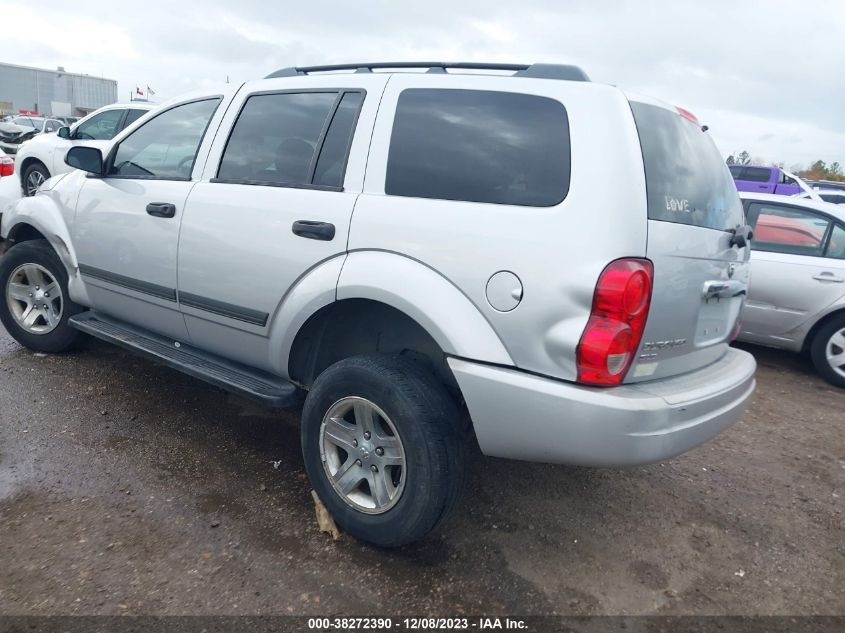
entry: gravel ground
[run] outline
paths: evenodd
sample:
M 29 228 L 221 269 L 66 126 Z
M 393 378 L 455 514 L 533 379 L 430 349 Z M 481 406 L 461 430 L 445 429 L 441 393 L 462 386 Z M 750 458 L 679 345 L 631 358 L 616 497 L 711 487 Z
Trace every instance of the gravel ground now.
M 470 488 L 454 518 L 442 531 L 421 544 L 398 551 L 379 551 L 346 537 L 335 543 L 319 532 L 300 453 L 296 413 L 272 412 L 107 345 L 88 341 L 78 353 L 47 357 L 23 350 L 0 330 L 0 614 L 522 614 L 845 614 L 845 545 L 843 522 L 845 484 L 845 393 L 822 382 L 802 357 L 751 347 L 759 362 L 757 394 L 743 420 L 709 444 L 667 462 L 629 470 L 600 470 L 512 462 L 473 455 Z

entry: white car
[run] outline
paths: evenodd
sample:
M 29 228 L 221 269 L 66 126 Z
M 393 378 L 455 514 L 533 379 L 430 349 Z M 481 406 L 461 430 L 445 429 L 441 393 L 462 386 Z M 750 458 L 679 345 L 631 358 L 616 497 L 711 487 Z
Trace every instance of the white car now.
M 102 148 L 118 133 L 157 106 L 154 104 L 133 102 L 128 104 L 112 104 L 99 109 L 70 127 L 59 123 L 57 135 L 40 135 L 20 146 L 16 156 L 16 170 L 24 195 L 29 196 L 33 195 L 44 181 L 53 176 L 71 170 L 64 161 L 67 150 L 76 145 L 83 145 Z
M 742 311 L 740 340 L 798 352 L 809 353 L 818 372 L 832 384 L 845 388 L 845 210 L 832 204 L 801 198 L 741 192 L 748 222 L 753 228 L 751 260 L 752 264 L 752 280 L 747 301 Z
M 56 132 L 64 125 L 60 120 L 36 116 L 20 115 L 6 118 L 0 124 L 0 148 L 7 154 L 15 155 L 22 144 L 37 135 L 48 134 Z
M 814 188 L 814 193 L 818 195 L 823 201 L 834 204 L 845 204 L 845 190 L 817 188 Z M 806 191 L 799 194 L 795 194 L 795 197 L 806 199 L 812 199 L 812 195 Z

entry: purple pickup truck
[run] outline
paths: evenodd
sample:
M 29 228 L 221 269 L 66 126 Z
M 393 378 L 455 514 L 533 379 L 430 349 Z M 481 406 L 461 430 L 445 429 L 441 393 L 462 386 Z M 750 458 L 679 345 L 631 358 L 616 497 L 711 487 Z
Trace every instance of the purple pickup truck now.
M 783 195 L 792 195 L 803 191 L 795 179 L 789 176 L 777 167 L 770 167 L 746 165 L 729 165 L 729 169 L 737 187 L 738 191 L 742 191 Z

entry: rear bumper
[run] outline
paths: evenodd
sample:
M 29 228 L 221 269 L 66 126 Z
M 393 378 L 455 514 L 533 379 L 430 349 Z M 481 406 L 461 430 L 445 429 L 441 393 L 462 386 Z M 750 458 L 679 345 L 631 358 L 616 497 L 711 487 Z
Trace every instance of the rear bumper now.
M 746 352 L 731 348 L 720 360 L 695 372 L 668 379 L 604 389 L 586 387 L 529 374 L 516 370 L 480 364 L 453 358 L 448 360 L 467 404 L 482 451 L 488 455 L 522 460 L 594 466 L 628 466 L 655 462 L 680 454 L 708 440 L 738 420 L 749 402 L 755 387 L 755 359 Z

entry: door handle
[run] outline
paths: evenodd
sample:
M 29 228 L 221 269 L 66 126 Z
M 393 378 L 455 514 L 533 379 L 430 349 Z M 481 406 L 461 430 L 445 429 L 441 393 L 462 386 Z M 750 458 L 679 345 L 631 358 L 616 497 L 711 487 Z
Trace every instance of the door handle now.
M 294 222 L 292 226 L 292 232 L 296 235 L 306 238 L 324 241 L 331 241 L 335 235 L 335 226 L 331 223 L 315 221 L 300 220 Z
M 736 280 L 726 281 L 718 281 L 714 280 L 705 282 L 702 289 L 702 296 L 706 302 L 714 298 L 720 299 L 723 298 L 730 298 L 747 295 L 747 288 L 745 284 Z
M 835 276 L 834 273 L 825 271 L 811 277 L 816 280 L 826 282 L 841 283 L 845 282 L 844 278 Z
M 147 213 L 152 216 L 164 218 L 174 218 L 176 211 L 176 206 L 170 203 L 149 203 L 146 208 Z

